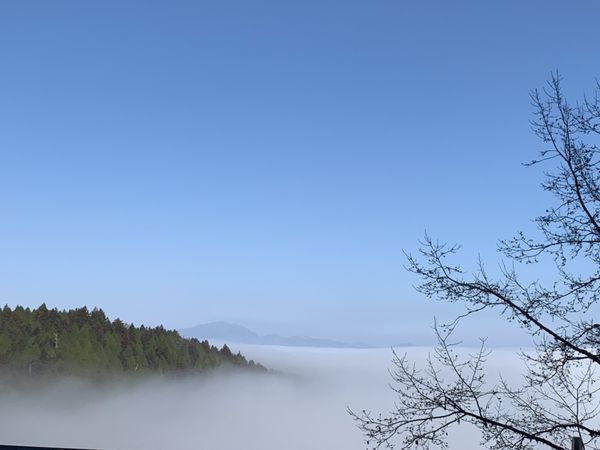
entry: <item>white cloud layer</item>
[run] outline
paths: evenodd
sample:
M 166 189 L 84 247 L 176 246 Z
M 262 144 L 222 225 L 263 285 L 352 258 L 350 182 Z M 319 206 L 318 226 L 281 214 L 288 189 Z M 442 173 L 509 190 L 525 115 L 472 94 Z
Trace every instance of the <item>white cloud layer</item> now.
M 393 393 L 388 389 L 391 350 L 318 349 L 240 346 L 242 352 L 272 368 L 281 370 L 285 375 L 268 375 L 219 373 L 196 380 L 149 380 L 142 383 L 98 388 L 71 379 L 35 395 L 11 395 L 4 393 L 0 398 L 0 433 L 2 444 L 45 445 L 122 450 L 202 449 L 223 450 L 298 450 L 365 449 L 363 438 L 346 411 L 348 406 L 355 410 L 389 411 L 393 406 Z M 489 360 L 490 375 L 494 376 L 501 370 L 510 377 L 516 377 L 519 371 L 518 360 L 512 350 L 495 350 Z M 462 428 L 451 435 L 451 448 L 479 449 L 478 436 L 473 430 Z M 409 356 L 419 362 L 424 361 L 431 348 L 405 348 Z

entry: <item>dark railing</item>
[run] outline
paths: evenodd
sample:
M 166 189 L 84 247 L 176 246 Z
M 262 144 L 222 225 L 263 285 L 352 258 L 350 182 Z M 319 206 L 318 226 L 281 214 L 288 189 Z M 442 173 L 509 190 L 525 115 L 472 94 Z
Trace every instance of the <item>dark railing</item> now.
M 584 450 L 583 442 L 581 438 L 579 437 L 573 437 L 572 439 L 572 443 L 571 450 Z
M 0 445 L 0 450 L 94 450 L 92 449 L 83 449 L 69 448 L 49 447 L 27 446 Z M 573 437 L 571 441 L 571 450 L 584 450 L 583 442 L 581 438 L 577 437 Z
M 74 448 L 52 447 L 29 446 L 6 445 L 0 445 L 0 450 L 94 450 L 92 449 L 81 449 Z

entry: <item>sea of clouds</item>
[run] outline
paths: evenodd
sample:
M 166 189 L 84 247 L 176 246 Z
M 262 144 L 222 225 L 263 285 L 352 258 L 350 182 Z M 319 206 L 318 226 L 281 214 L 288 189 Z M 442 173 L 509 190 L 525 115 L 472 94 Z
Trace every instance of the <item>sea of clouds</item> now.
M 35 394 L 0 393 L 0 444 L 58 446 L 114 450 L 169 449 L 254 450 L 365 449 L 364 438 L 347 412 L 347 408 L 385 412 L 393 409 L 394 396 L 389 387 L 392 353 L 390 349 L 327 349 L 246 346 L 231 347 L 279 372 L 272 374 L 217 372 L 198 379 L 152 379 L 136 383 L 122 383 L 99 387 L 76 380 L 67 380 Z M 494 350 L 488 361 L 488 372 L 493 378 L 501 371 L 506 377 L 518 379 L 521 365 L 514 349 Z M 449 436 L 451 448 L 480 449 L 477 431 L 464 427 L 457 430 Z M 420 347 L 399 348 L 418 364 L 423 363 L 432 349 Z

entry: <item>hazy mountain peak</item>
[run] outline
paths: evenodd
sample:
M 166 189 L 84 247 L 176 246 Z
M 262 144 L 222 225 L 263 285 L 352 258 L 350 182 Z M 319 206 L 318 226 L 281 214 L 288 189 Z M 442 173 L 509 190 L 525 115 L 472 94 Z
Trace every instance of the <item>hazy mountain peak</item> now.
M 195 337 L 199 339 L 214 339 L 244 343 L 249 343 L 259 338 L 258 334 L 241 325 L 220 321 L 200 324 L 193 327 L 180 330 L 180 334 L 186 337 Z
M 348 343 L 327 339 L 321 339 L 305 336 L 294 336 L 288 337 L 275 334 L 259 335 L 255 332 L 241 325 L 220 321 L 201 324 L 185 329 L 179 330 L 180 334 L 185 337 L 192 338 L 214 340 L 244 344 L 269 345 L 274 345 L 300 347 L 321 347 L 344 348 L 368 348 L 373 346 L 360 342 Z

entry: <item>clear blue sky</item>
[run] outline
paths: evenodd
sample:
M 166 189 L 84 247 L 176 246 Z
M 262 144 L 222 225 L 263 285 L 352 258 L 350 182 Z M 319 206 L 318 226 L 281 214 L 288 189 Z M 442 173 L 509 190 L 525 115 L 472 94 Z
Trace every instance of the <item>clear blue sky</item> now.
M 411 289 L 415 279 L 404 273 L 402 249 L 413 250 L 425 229 L 441 239 L 465 243 L 464 259 L 469 262 L 480 252 L 494 261 L 495 241 L 523 227 L 548 201 L 539 190 L 540 172 L 519 166 L 541 148 L 529 129 L 529 90 L 542 85 L 552 70 L 559 69 L 573 98 L 590 91 L 600 73 L 598 25 L 600 3 L 593 1 L 325 1 L 13 1 L 0 3 L 0 299 L 1 303 L 69 307 L 84 304 L 103 307 L 109 314 L 132 322 L 182 327 L 213 320 L 231 320 L 250 325 L 258 331 L 360 339 L 378 335 L 427 336 L 434 312 L 441 318 L 451 310 L 431 307 Z

